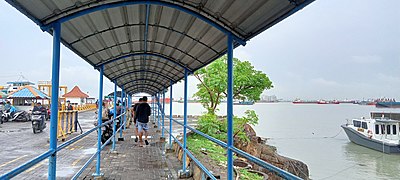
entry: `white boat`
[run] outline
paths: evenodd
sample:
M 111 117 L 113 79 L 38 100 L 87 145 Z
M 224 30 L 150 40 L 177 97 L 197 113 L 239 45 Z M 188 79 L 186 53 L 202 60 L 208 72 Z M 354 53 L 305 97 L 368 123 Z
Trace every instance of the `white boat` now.
M 400 113 L 379 113 L 371 112 L 371 118 L 363 118 L 348 120 L 347 124 L 342 125 L 342 127 L 346 133 L 350 141 L 357 144 L 386 153 L 400 153 Z

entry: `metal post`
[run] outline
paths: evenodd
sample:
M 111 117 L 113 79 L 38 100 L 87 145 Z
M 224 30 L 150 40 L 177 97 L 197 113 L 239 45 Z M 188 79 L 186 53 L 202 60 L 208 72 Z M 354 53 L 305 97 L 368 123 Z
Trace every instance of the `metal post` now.
M 227 53 L 228 57 L 227 64 L 228 73 L 227 84 L 227 120 L 228 126 L 227 139 L 227 169 L 228 179 L 234 179 L 233 164 L 233 155 L 232 151 L 233 143 L 233 39 L 232 35 L 228 35 L 227 48 Z
M 172 111 L 172 81 L 170 81 L 170 122 L 169 133 L 170 131 L 169 140 L 169 148 L 172 148 L 172 124 L 173 123 L 172 118 L 173 118 Z
M 152 112 L 153 120 L 153 124 L 155 124 L 155 96 L 156 95 L 152 96 Z
M 160 103 L 159 98 L 160 94 L 158 92 L 157 97 L 157 105 L 156 103 L 157 109 L 157 124 L 159 130 L 160 128 Z
M 162 117 L 161 113 L 162 109 L 160 108 L 162 108 L 161 103 L 161 99 L 160 101 L 161 97 L 161 93 L 159 93 L 158 96 L 158 122 L 159 126 L 158 126 L 160 130 L 161 128 L 161 115 Z
M 102 130 L 100 126 L 102 123 L 102 117 L 103 99 L 103 78 L 104 66 L 101 66 L 100 69 L 100 73 L 99 88 L 99 92 L 98 103 L 99 101 L 98 108 L 98 123 L 99 127 L 97 131 L 98 135 L 97 150 L 97 158 L 96 171 L 93 175 L 93 176 L 98 177 L 98 176 L 102 176 L 104 175 L 100 172 L 101 156 L 101 147 L 102 143 L 101 142 Z
M 163 89 L 163 96 L 161 97 L 163 97 L 162 112 L 162 138 L 164 138 L 164 125 L 165 111 L 165 89 Z
M 124 94 L 123 98 L 124 96 L 123 101 L 123 109 L 124 111 L 123 112 L 125 113 L 124 118 L 124 128 L 123 128 L 125 132 L 126 128 L 126 124 L 127 114 L 126 115 L 127 109 L 127 101 L 126 92 L 124 92 Z
M 115 151 L 116 135 L 116 112 L 117 114 L 116 110 L 117 96 L 117 85 L 115 81 L 114 83 L 114 96 L 113 105 L 114 103 L 113 112 L 114 112 L 113 115 L 113 120 L 114 118 L 113 125 L 113 136 L 114 134 L 113 138 L 112 151 Z
M 182 160 L 183 164 L 183 173 L 185 174 L 187 173 L 186 166 L 186 153 L 185 149 L 187 148 L 187 137 L 186 133 L 187 121 L 187 103 L 188 103 L 187 99 L 188 79 L 188 71 L 186 70 L 185 69 L 184 87 L 184 119 L 183 136 L 183 150 L 184 148 Z
M 123 136 L 122 138 L 122 134 L 123 128 L 120 128 L 120 137 L 119 136 L 118 141 L 124 141 Z M 123 104 L 123 99 L 122 99 L 124 92 L 123 88 L 121 88 L 121 104 Z M 118 119 L 120 119 L 120 127 L 123 125 L 123 117 L 122 116 Z M 122 106 L 120 109 L 121 115 L 123 113 L 122 110 Z
M 49 160 L 48 175 L 48 179 L 52 180 L 56 180 L 56 160 L 57 136 L 58 106 L 59 84 L 60 59 L 60 44 L 61 24 L 56 22 L 53 27 L 53 46 L 52 69 L 52 87 L 51 91 L 52 95 L 51 96 L 51 109 L 50 132 L 50 142 L 49 149 L 55 152 L 50 156 Z

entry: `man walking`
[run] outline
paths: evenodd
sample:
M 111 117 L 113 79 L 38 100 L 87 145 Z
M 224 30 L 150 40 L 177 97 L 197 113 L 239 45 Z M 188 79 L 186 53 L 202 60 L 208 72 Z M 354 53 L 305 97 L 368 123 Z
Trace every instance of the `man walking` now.
M 140 106 L 140 102 L 141 104 L 143 100 L 141 97 L 138 102 L 133 105 L 132 109 L 132 113 L 134 125 L 135 131 L 134 129 L 135 135 L 135 140 L 133 141 L 138 142 L 138 138 L 139 132 L 138 134 L 137 118 L 137 108 L 139 104 Z
M 144 141 L 146 145 L 149 145 L 147 137 L 148 135 L 148 127 L 149 117 L 151 114 L 151 109 L 148 103 L 147 102 L 147 98 L 145 95 L 142 99 L 142 103 L 138 104 L 136 108 L 136 116 L 137 120 L 136 125 L 138 129 L 139 135 L 140 146 L 143 146 L 143 142 L 142 137 L 144 133 L 145 139 Z

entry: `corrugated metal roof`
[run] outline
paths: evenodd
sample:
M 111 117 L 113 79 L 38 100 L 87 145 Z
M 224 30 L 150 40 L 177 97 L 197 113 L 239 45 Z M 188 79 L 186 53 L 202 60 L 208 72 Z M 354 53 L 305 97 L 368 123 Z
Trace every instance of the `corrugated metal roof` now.
M 235 35 L 235 47 L 243 43 L 306 6 L 315 0 L 220 0 L 216 1 L 202 0 L 127 1 L 121 0 L 78 0 L 70 1 L 48 0 L 6 0 L 12 5 L 31 19 L 45 30 L 51 31 L 52 24 L 56 22 L 62 22 L 61 38 L 64 45 L 95 67 L 104 65 L 104 75 L 131 94 L 141 91 L 153 94 L 169 86 L 171 80 L 174 83 L 184 78 L 184 72 L 185 68 L 191 72 L 203 67 L 224 54 L 227 48 L 227 33 Z
M 20 98 L 37 99 L 49 99 L 49 96 L 48 96 L 44 93 L 36 88 L 31 86 L 25 86 L 24 88 L 20 90 L 9 95 L 8 98 L 12 99 L 15 98 Z

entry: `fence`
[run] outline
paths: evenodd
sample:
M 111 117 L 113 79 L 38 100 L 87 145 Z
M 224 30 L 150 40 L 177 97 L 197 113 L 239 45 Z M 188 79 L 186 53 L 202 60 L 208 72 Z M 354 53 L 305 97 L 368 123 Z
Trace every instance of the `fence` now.
M 67 137 L 67 135 L 74 133 L 72 132 L 77 132 L 77 128 L 79 124 L 78 119 L 78 111 L 76 110 L 69 110 L 65 111 L 59 111 L 58 114 L 58 124 L 57 139 L 65 140 Z
M 165 131 L 169 134 L 170 142 L 169 146 L 172 147 L 171 141 L 171 137 L 183 150 L 199 167 L 210 179 L 217 180 L 212 173 L 186 148 L 186 138 L 183 138 L 183 144 L 175 137 L 172 134 L 172 126 L 173 122 L 177 123 L 185 129 L 186 128 L 199 135 L 207 139 L 228 150 L 229 149 L 237 154 L 258 165 L 268 170 L 273 172 L 282 177 L 286 179 L 294 180 L 298 180 L 302 179 L 298 177 L 273 165 L 266 162 L 254 156 L 234 147 L 230 147 L 224 142 L 210 136 L 199 131 L 192 127 L 187 125 L 185 120 L 184 123 L 182 123 L 174 119 L 170 116 L 169 130 L 165 129 L 164 124 L 164 120 L 165 114 L 163 107 L 159 100 L 157 103 L 158 108 L 157 109 L 157 114 L 161 113 L 156 117 L 160 117 L 160 115 L 163 117 L 161 122 L 160 118 L 157 118 L 157 124 L 161 127 L 163 132 Z M 186 157 L 183 156 L 182 159 L 185 167 L 186 161 L 185 163 Z M 231 160 L 233 163 L 233 156 Z M 184 134 L 186 131 L 184 129 Z M 185 171 L 181 173 L 186 173 Z M 172 108 L 172 106 L 169 107 Z M 186 134 L 183 135 L 186 136 Z
M 115 123 L 116 120 L 125 115 L 125 113 L 122 113 L 122 114 L 118 116 L 91 129 L 86 132 L 75 137 L 57 146 L 58 147 L 54 150 L 49 150 L 40 155 L 33 159 L 17 167 L 6 173 L 1 175 L 0 178 L 1 180 L 6 179 L 10 179 L 27 170 L 28 169 L 53 155 L 54 153 L 58 152 L 67 147 L 71 145 L 88 135 L 94 131 L 101 129 L 104 126 L 111 123 Z M 117 133 L 117 132 L 122 130 L 123 126 L 125 126 L 126 120 L 115 133 L 101 146 L 101 150 L 92 155 L 89 159 L 84 165 L 72 178 L 73 180 L 77 179 L 82 172 L 86 169 L 89 164 L 93 161 L 97 154 L 101 153 L 101 152 L 108 143 L 110 143 Z

